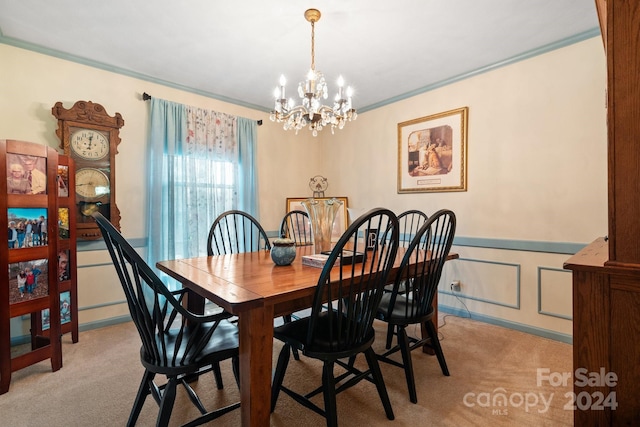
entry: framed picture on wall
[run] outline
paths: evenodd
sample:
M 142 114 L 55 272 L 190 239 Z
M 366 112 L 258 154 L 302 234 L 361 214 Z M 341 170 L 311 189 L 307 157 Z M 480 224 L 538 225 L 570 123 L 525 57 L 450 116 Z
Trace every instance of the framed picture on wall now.
M 467 142 L 468 106 L 408 121 L 398 124 L 398 163 L 397 167 L 398 193 L 467 191 Z
M 347 229 L 348 225 L 348 214 L 347 216 L 348 201 L 348 197 L 336 197 L 334 198 L 342 202 L 341 208 L 336 215 L 334 222 L 332 233 L 332 241 L 337 241 Z M 306 200 L 310 197 L 302 197 L 298 198 L 286 198 L 286 213 L 295 210 L 306 212 L 306 210 L 301 202 Z M 333 197 L 324 197 L 320 198 L 316 197 L 315 200 L 328 200 Z

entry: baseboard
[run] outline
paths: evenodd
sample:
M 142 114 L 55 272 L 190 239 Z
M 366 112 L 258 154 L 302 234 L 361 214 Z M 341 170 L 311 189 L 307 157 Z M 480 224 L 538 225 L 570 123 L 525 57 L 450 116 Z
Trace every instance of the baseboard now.
M 120 316 L 93 322 L 90 322 L 79 325 L 79 332 L 102 328 L 103 327 L 110 326 L 122 323 L 128 322 L 132 320 L 129 315 Z M 11 337 L 11 346 L 15 346 L 30 343 L 31 341 L 31 335 L 23 335 L 18 337 Z
M 439 305 L 438 308 L 440 312 L 460 317 L 469 318 L 482 322 L 499 326 L 519 331 L 569 344 L 573 344 L 573 338 L 571 335 L 563 334 L 558 332 L 506 320 L 485 315 L 476 313 L 471 313 L 467 310 L 447 306 Z
M 516 330 L 538 336 L 569 344 L 573 343 L 573 336 L 549 330 L 493 317 L 475 313 L 471 313 L 463 309 L 440 305 L 438 308 L 441 313 L 468 318 L 482 322 Z M 128 315 L 121 316 L 83 324 L 79 326 L 79 331 L 86 331 L 114 325 L 131 321 L 131 317 Z M 30 335 L 25 335 L 18 337 L 11 338 L 11 346 L 19 345 L 29 343 L 31 339 Z

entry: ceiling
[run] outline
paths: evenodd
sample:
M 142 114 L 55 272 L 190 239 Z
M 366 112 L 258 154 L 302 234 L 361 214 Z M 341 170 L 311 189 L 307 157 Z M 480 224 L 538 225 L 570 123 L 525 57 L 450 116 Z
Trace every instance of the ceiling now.
M 288 78 L 287 95 L 295 94 L 298 82 L 304 79 L 311 62 L 311 27 L 304 17 L 304 11 L 312 7 L 321 10 L 322 16 L 315 26 L 315 67 L 327 78 L 331 99 L 337 90 L 335 82 L 340 74 L 354 89 L 353 105 L 361 112 L 518 59 L 598 35 L 598 22 L 594 0 L 399 0 L 394 2 L 377 0 L 245 0 L 227 1 L 203 0 L 178 1 L 174 0 L 113 0 L 98 2 L 83 0 L 0 0 L 0 42 L 72 60 L 265 111 L 273 108 L 273 92 L 282 73 Z

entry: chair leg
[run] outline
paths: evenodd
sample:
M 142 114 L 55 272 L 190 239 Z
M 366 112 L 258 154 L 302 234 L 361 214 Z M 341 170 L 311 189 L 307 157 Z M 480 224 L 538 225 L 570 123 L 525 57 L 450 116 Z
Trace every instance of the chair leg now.
M 216 384 L 218 390 L 222 390 L 223 388 L 223 383 L 220 365 L 219 362 L 215 362 L 212 367 Z
M 240 390 L 240 377 L 239 360 L 239 356 L 235 356 L 233 357 L 232 358 L 232 371 L 237 385 Z
M 164 388 L 156 425 L 156 427 L 163 427 L 168 426 L 172 411 L 176 396 L 177 379 L 174 377 L 170 377 L 167 383 Z
M 201 414 L 205 414 L 207 412 L 205 407 L 203 406 L 202 402 L 197 394 L 185 379 L 181 379 L 180 382 L 184 387 L 190 400 L 198 409 L 201 413 Z
M 391 348 L 394 332 L 395 326 L 391 324 L 388 324 L 387 333 L 386 343 L 386 347 L 385 347 L 387 350 Z
M 273 380 L 272 388 L 271 401 L 271 412 L 274 411 L 279 394 L 282 384 L 285 372 L 289 362 L 290 356 L 290 345 L 285 344 L 282 349 L 278 358 Z
M 150 386 L 153 381 L 155 374 L 147 370 L 145 370 L 137 393 L 136 398 L 127 423 L 127 427 L 133 427 L 136 423 L 147 396 L 151 393 Z
M 292 315 L 290 314 L 286 314 L 288 315 L 283 315 L 283 322 L 286 323 L 290 323 L 292 320 Z M 292 347 L 291 352 L 292 350 L 293 355 L 295 360 L 300 360 L 298 350 Z
M 425 322 L 427 331 L 431 340 L 431 344 L 435 352 L 442 371 L 445 376 L 450 376 L 449 372 L 441 346 L 438 337 L 437 332 L 433 323 L 430 319 L 429 321 Z
M 412 362 L 409 338 L 408 337 L 404 326 L 398 326 L 397 332 L 398 342 L 402 356 L 406 380 L 408 388 L 410 400 L 413 403 L 417 403 L 417 397 L 414 374 Z
M 325 405 L 325 414 L 327 427 L 337 427 L 337 409 L 336 398 L 335 379 L 333 374 L 334 362 L 332 361 L 325 361 L 323 367 L 323 377 L 322 377 L 324 401 Z
M 380 369 L 378 360 L 376 354 L 371 347 L 364 352 L 367 360 L 370 371 L 374 380 L 381 400 L 387 417 L 390 420 L 394 420 L 394 415 L 384 380 Z

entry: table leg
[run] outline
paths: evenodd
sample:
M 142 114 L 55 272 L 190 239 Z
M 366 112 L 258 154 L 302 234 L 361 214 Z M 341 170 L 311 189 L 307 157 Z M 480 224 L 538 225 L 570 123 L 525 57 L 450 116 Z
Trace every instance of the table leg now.
M 186 296 L 186 308 L 191 312 L 197 314 L 204 314 L 205 299 L 194 291 L 188 288 Z M 183 303 L 184 306 L 184 300 Z
M 270 425 L 270 411 L 272 364 L 273 342 L 273 324 L 274 310 L 273 305 L 255 308 L 239 314 L 240 382 L 241 408 L 241 424 L 245 427 L 264 427 Z
M 438 328 L 438 296 L 436 291 L 432 304 L 434 312 L 432 320 L 434 324 L 436 332 L 437 334 Z M 423 349 L 423 353 L 431 355 L 435 355 L 435 351 L 430 347 L 424 344 Z M 426 328 L 421 324 L 421 329 L 422 337 L 425 337 L 427 334 Z

